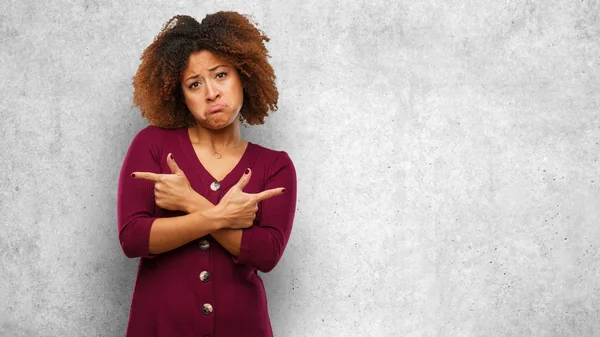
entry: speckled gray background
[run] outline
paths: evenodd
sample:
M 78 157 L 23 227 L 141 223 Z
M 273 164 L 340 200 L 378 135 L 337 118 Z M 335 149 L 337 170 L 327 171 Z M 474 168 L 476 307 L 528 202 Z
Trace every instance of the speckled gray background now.
M 0 173 L 0 336 L 122 336 L 125 329 L 137 261 L 125 258 L 118 244 L 115 211 L 117 179 L 123 157 L 133 135 L 147 124 L 132 105 L 131 80 L 142 52 L 169 17 L 181 13 L 199 17 L 223 9 L 249 14 L 273 40 L 268 44 L 280 86 L 280 109 L 262 126 L 242 130 L 246 139 L 288 152 L 296 164 L 299 188 L 297 217 L 289 246 L 276 270 L 264 276 L 275 336 L 600 336 L 600 176 L 600 3 L 596 1 L 323 1 L 217 1 L 1 1 L 0 6 L 0 152 L 3 164 Z

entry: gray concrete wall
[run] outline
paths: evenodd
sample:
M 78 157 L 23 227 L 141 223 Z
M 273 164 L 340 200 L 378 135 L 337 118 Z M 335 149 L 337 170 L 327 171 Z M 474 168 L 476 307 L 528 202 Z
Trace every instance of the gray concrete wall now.
M 137 263 L 123 256 L 116 235 L 116 184 L 121 162 L 133 135 L 147 124 L 132 105 L 131 79 L 139 63 L 139 56 L 168 18 L 181 12 L 198 18 L 221 9 L 250 14 L 272 40 L 268 45 L 280 88 L 280 110 L 268 118 L 266 125 L 243 130 L 246 139 L 289 152 L 297 167 L 299 188 L 297 216 L 290 243 L 278 268 L 264 276 L 275 336 L 600 336 L 600 178 L 598 174 L 600 146 L 600 5 L 598 1 L 354 1 L 342 2 L 216 1 L 1 1 L 0 6 L 0 152 L 3 164 L 0 174 L 0 336 L 123 336 Z

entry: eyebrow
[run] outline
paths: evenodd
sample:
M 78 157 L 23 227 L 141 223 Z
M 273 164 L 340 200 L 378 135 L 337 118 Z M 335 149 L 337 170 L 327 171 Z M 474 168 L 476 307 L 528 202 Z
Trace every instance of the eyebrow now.
M 218 68 L 221 67 L 226 67 L 226 65 L 222 64 L 220 65 L 218 65 L 212 68 L 208 69 L 208 71 L 213 71 Z
M 220 67 L 227 67 L 227 65 L 222 64 L 208 69 L 208 71 L 212 72 L 213 71 Z M 183 81 L 185 82 L 191 79 L 195 79 L 199 77 L 199 74 L 198 74 L 191 76 Z

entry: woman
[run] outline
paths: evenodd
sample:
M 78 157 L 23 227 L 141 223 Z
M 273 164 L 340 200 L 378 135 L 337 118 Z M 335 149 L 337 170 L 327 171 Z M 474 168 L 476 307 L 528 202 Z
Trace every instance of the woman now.
M 220 12 L 206 16 L 200 23 L 188 16 L 176 16 L 167 22 L 150 46 L 143 52 L 141 64 L 134 78 L 134 101 L 151 124 L 135 136 L 124 159 L 119 181 L 118 202 L 119 241 L 127 257 L 141 257 L 133 293 L 127 332 L 128 337 L 193 336 L 235 337 L 240 336 L 272 336 L 265 291 L 257 270 L 267 272 L 273 269 L 283 253 L 292 228 L 296 201 L 296 176 L 293 164 L 286 152 L 271 150 L 243 140 L 240 133 L 240 123 L 261 124 L 269 110 L 276 110 L 278 97 L 273 70 L 267 61 L 268 53 L 262 42 L 269 39 L 243 16 L 234 12 Z

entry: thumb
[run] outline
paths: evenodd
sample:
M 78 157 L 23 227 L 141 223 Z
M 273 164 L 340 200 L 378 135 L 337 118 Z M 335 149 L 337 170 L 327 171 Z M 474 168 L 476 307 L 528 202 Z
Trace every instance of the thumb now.
M 244 188 L 248 183 L 250 179 L 251 175 L 251 171 L 248 167 L 245 172 L 240 179 L 236 185 L 238 189 L 242 192 Z
M 171 153 L 169 153 L 167 157 L 167 163 L 170 169 L 172 174 L 177 174 L 184 175 L 184 173 L 178 166 L 173 157 Z

